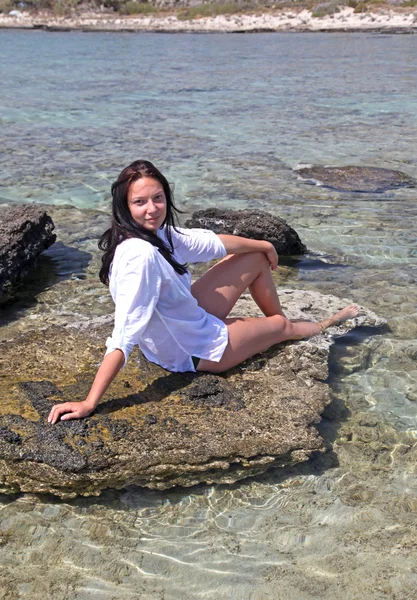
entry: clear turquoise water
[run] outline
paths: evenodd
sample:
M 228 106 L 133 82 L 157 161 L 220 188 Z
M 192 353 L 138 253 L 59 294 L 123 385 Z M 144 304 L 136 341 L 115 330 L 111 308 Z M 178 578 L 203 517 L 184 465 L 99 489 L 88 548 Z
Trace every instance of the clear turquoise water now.
M 337 192 L 299 182 L 293 170 L 298 164 L 359 165 L 398 169 L 417 179 L 416 137 L 417 131 L 417 37 L 412 35 L 326 34 L 180 35 L 161 34 L 55 33 L 4 30 L 0 32 L 1 68 L 0 86 L 1 200 L 9 203 L 40 202 L 60 207 L 68 204 L 82 210 L 108 211 L 110 184 L 124 165 L 140 157 L 154 161 L 175 185 L 176 202 L 188 213 L 200 207 L 216 206 L 261 208 L 284 217 L 298 232 L 312 253 L 296 265 L 286 263 L 286 287 L 311 288 L 361 302 L 388 319 L 391 331 L 376 337 L 362 336 L 359 346 L 354 336 L 337 345 L 331 367 L 333 392 L 353 411 L 375 412 L 398 429 L 416 432 L 417 387 L 417 286 L 417 189 L 402 189 L 376 194 Z M 228 598 L 251 599 L 282 598 L 270 570 L 282 568 L 283 596 L 298 600 L 333 597 L 338 589 L 331 586 L 299 588 L 287 564 L 301 564 L 304 570 L 329 582 L 329 569 L 316 561 L 326 547 L 333 558 L 337 555 L 340 531 L 346 540 L 359 522 L 370 531 L 382 514 L 345 505 L 334 491 L 343 472 L 316 474 L 300 472 L 283 480 L 276 474 L 229 489 L 214 487 L 158 494 L 136 489 L 70 504 L 24 496 L 9 503 L 4 498 L 2 530 L 16 532 L 16 543 L 4 558 L 11 597 L 70 599 L 109 598 Z M 41 305 L 47 322 L 85 310 L 82 298 Z M 369 553 L 369 569 L 357 575 L 357 589 L 345 588 L 337 597 L 356 599 L 372 578 L 375 556 Z M 415 484 L 400 470 L 385 488 L 391 500 L 400 488 L 416 498 Z M 411 572 L 405 562 L 396 566 L 402 584 L 375 598 L 405 598 Z M 66 246 L 92 252 L 94 234 L 81 236 L 79 221 Z M 48 252 L 63 277 L 72 268 L 71 254 L 54 247 Z M 315 512 L 305 498 L 314 491 L 323 503 Z M 43 584 L 35 583 L 35 573 L 45 563 L 49 572 Z M 33 322 L 29 313 L 21 318 L 22 328 Z M 405 523 L 399 509 L 392 523 Z M 20 573 L 21 560 L 29 574 Z M 94 230 L 89 216 L 85 227 Z M 90 314 L 99 309 L 91 302 Z

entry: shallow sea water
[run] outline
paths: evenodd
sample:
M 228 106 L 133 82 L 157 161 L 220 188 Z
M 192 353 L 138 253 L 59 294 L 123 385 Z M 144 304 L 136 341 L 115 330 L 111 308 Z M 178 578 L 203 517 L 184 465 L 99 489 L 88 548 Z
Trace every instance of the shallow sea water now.
M 1 337 L 54 322 L 62 323 L 107 313 L 112 306 L 93 276 L 97 265 L 96 239 L 105 227 L 110 185 L 122 167 L 138 157 L 153 160 L 175 185 L 176 203 L 188 214 L 201 207 L 261 208 L 284 218 L 295 228 L 311 252 L 300 260 L 282 259 L 279 276 L 283 286 L 318 290 L 362 303 L 387 319 L 391 329 L 379 335 L 357 331 L 337 342 L 332 352 L 330 381 L 336 405 L 348 408 L 344 418 L 326 417 L 320 427 L 326 438 L 335 440 L 335 451 L 292 470 L 276 471 L 234 486 L 208 486 L 158 493 L 136 488 L 68 502 L 29 495 L 0 500 L 0 563 L 3 585 L 0 598 L 42 600 L 235 598 L 241 600 L 335 598 L 414 599 L 417 573 L 415 554 L 417 495 L 414 463 L 402 452 L 404 437 L 373 459 L 338 443 L 339 428 L 360 412 L 375 416 L 414 442 L 417 429 L 417 285 L 417 189 L 407 188 L 375 194 L 335 191 L 301 182 L 293 171 L 298 164 L 359 165 L 397 169 L 417 179 L 417 105 L 416 36 L 361 34 L 297 34 L 209 35 L 48 33 L 4 30 L 0 32 L 1 64 L 1 203 L 46 202 L 57 225 L 59 240 L 46 254 L 32 283 L 37 303 L 21 299 L 17 307 L 3 310 Z

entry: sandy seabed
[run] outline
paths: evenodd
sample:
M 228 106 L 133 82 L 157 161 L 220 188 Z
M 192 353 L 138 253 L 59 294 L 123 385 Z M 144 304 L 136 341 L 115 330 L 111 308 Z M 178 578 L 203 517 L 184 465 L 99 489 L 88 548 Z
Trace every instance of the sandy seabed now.
M 293 31 L 391 31 L 408 33 L 417 32 L 417 13 L 411 9 L 400 12 L 386 9 L 373 13 L 355 13 L 353 8 L 348 7 L 335 14 L 317 18 L 309 10 L 295 11 L 279 11 L 260 14 L 248 14 L 226 15 L 188 20 L 178 19 L 176 15 L 164 16 L 122 16 L 109 13 L 86 13 L 72 16 L 58 17 L 50 13 L 39 13 L 35 15 L 20 13 L 15 16 L 7 15 L 0 15 L 0 27 L 7 28 L 100 31 L 139 31 L 188 32 L 226 32 Z

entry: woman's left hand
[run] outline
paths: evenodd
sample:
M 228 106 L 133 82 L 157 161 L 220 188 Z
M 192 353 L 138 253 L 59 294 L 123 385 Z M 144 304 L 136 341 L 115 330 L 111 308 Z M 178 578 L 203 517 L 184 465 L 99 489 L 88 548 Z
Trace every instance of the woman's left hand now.
M 269 248 L 265 250 L 265 253 L 270 265 L 271 269 L 272 270 L 276 270 L 278 266 L 278 255 L 273 245 L 269 243 Z

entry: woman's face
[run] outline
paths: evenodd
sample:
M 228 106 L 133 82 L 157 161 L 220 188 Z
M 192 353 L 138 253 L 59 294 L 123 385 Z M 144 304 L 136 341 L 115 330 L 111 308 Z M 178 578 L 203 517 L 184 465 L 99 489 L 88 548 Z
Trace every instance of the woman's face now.
M 132 216 L 136 223 L 149 230 L 156 233 L 163 223 L 166 216 L 166 198 L 162 184 L 157 180 L 150 177 L 142 177 L 133 182 L 130 186 L 128 192 L 128 207 Z

